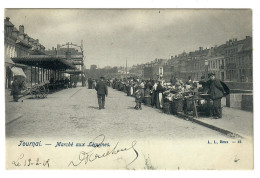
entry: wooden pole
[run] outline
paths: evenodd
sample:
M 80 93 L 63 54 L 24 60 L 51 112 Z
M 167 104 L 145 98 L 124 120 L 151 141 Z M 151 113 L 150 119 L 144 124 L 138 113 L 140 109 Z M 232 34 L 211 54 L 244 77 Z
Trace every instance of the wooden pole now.
M 36 81 L 37 77 L 36 75 L 37 71 L 37 68 L 35 66 L 34 70 L 35 68 L 35 74 L 34 81 L 36 85 Z
M 31 88 L 32 86 L 32 71 L 33 69 L 31 65 L 31 67 Z
M 43 82 L 45 79 L 45 69 L 43 67 Z

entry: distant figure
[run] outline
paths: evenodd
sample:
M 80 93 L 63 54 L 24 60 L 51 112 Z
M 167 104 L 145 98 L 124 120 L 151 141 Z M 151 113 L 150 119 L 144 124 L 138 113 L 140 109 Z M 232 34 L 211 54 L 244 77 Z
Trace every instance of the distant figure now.
M 20 97 L 18 97 L 21 92 L 21 87 L 17 79 L 14 79 L 14 83 L 13 81 L 12 86 L 11 95 L 13 95 L 13 100 L 14 102 L 18 102 L 19 98 Z
M 86 79 L 84 73 L 81 78 L 82 82 L 82 87 L 85 87 L 86 85 Z
M 67 76 L 65 79 L 65 88 L 68 89 L 70 80 L 69 80 Z
M 100 77 L 100 81 L 97 84 L 95 88 L 97 92 L 98 101 L 99 109 L 99 110 L 104 109 L 105 109 L 105 96 L 109 95 L 108 94 L 108 91 L 106 83 L 104 81 L 104 77 Z
M 159 84 L 157 85 L 156 92 L 156 108 L 161 109 L 163 108 L 163 95 L 162 95 L 165 90 L 164 89 L 162 85 L 162 81 L 160 80 L 159 79 Z
M 144 95 L 144 91 L 141 84 L 140 86 L 138 86 L 136 91 L 135 94 L 135 100 L 136 104 L 135 109 L 143 110 L 142 109 L 141 105 Z
M 92 87 L 93 89 L 96 88 L 97 83 L 96 80 L 93 80 L 92 83 Z
M 221 100 L 224 95 L 225 90 L 224 89 L 222 85 L 220 80 L 215 78 L 215 74 L 212 73 L 208 74 L 208 75 L 210 79 L 208 82 L 209 89 L 208 93 L 210 94 L 210 97 L 213 101 L 213 115 L 215 119 L 223 118 L 222 117 L 222 111 L 221 104 Z
M 93 80 L 90 78 L 88 80 L 88 89 L 92 89 Z

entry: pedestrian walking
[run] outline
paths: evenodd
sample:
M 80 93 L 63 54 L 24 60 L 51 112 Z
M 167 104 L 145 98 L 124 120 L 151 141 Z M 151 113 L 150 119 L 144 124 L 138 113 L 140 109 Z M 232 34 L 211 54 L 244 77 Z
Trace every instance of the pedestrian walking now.
M 224 95 L 225 90 L 224 89 L 222 85 L 220 80 L 215 78 L 215 74 L 213 73 L 211 73 L 207 75 L 211 79 L 208 82 L 209 89 L 208 93 L 210 94 L 210 97 L 213 101 L 213 117 L 216 119 L 222 118 L 222 111 L 221 104 L 221 100 Z
M 97 92 L 98 101 L 99 109 L 99 110 L 101 109 L 105 109 L 105 95 L 106 97 L 108 95 L 108 91 L 106 83 L 104 81 L 104 77 L 100 77 L 100 81 L 97 84 L 95 88 Z

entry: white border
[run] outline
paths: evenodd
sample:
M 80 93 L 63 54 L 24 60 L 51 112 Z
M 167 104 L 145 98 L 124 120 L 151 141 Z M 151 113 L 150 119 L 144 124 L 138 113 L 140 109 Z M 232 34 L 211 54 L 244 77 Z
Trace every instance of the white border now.
M 56 1 L 50 0 L 39 1 L 31 0 L 10 0 L 3 2 L 1 0 L 1 12 L 2 22 L 4 18 L 4 8 L 249 8 L 253 9 L 253 44 L 254 74 L 253 72 L 254 80 L 254 103 L 255 109 L 254 113 L 255 139 L 254 145 L 255 155 L 255 171 L 6 171 L 5 168 L 5 136 L 4 138 L 5 120 L 3 114 L 0 120 L 0 130 L 1 134 L 0 141 L 0 177 L 46 177 L 53 176 L 62 177 L 60 176 L 71 177 L 79 176 L 86 177 L 115 177 L 131 177 L 136 176 L 145 177 L 143 176 L 156 177 L 160 176 L 167 177 L 179 176 L 182 177 L 202 177 L 206 176 L 215 177 L 259 177 L 259 153 L 259 121 L 259 111 L 257 111 L 256 107 L 259 102 L 259 85 L 257 80 L 260 70 L 258 70 L 259 62 L 260 58 L 259 53 L 257 50 L 259 46 L 259 20 L 260 15 L 259 6 L 256 0 L 233 0 L 229 1 L 225 0 L 218 0 L 214 1 L 210 0 L 169 0 L 165 1 L 161 0 L 133 0 L 129 1 L 117 0 L 97 0 L 90 2 L 91 1 L 69 0 Z M 3 66 L 1 66 L 1 73 L 0 78 L 1 84 L 0 91 L 1 95 L 0 102 L 1 102 L 0 113 L 4 113 L 4 75 Z M 0 53 L 2 65 L 4 64 L 4 56 L 3 51 L 4 47 L 3 30 L 3 22 L 1 24 L 1 43 L 0 49 L 2 49 Z

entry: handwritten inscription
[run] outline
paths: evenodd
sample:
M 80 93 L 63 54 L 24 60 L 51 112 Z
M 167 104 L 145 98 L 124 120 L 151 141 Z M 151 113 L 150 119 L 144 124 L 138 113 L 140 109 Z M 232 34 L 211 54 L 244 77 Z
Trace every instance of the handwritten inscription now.
M 44 160 L 40 160 L 39 156 L 38 158 L 25 158 L 24 154 L 22 154 L 24 153 L 20 154 L 17 160 L 13 161 L 12 160 L 12 164 L 16 167 L 24 166 L 25 167 L 39 166 L 48 167 L 49 169 L 50 165 L 50 159 Z
M 81 151 L 78 155 L 76 160 L 71 160 L 67 167 L 72 166 L 86 165 L 90 162 L 93 162 L 98 159 L 100 159 L 114 155 L 116 155 L 122 152 L 126 152 L 131 151 L 133 152 L 135 156 L 134 157 L 128 165 L 132 164 L 138 157 L 139 155 L 136 149 L 135 148 L 136 143 L 137 145 L 137 141 L 132 141 L 130 146 L 128 147 L 118 148 L 119 142 L 116 143 L 114 147 L 110 150 L 108 150 L 100 154 L 101 153 L 96 153 L 95 151 L 101 147 L 94 147 L 89 151 Z M 105 139 L 105 135 L 101 134 L 103 135 L 100 135 L 93 140 L 92 143 L 98 143 L 101 145 L 104 143 Z M 101 139 L 100 143 L 96 140 Z

